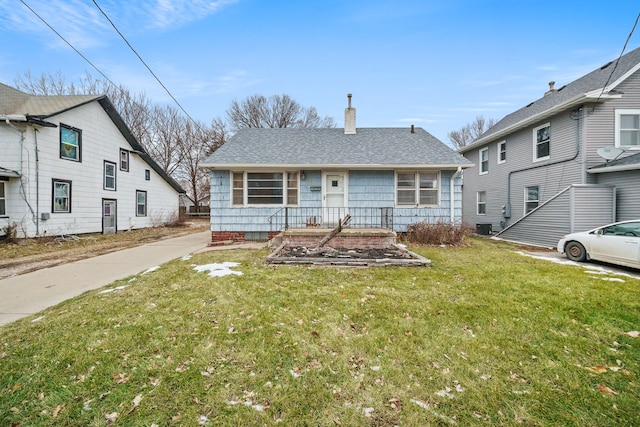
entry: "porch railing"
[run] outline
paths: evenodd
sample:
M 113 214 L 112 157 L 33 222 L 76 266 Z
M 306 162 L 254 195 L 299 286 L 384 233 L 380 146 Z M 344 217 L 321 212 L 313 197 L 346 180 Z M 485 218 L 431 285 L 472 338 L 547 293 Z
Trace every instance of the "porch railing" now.
M 270 225 L 270 231 L 280 231 L 292 228 L 309 228 L 313 227 L 328 228 L 332 228 L 338 225 L 339 221 L 347 215 L 352 216 L 346 228 L 380 228 L 393 229 L 393 208 L 389 207 L 383 207 L 367 208 L 363 207 L 351 208 L 342 207 L 337 208 L 284 207 L 267 219 Z

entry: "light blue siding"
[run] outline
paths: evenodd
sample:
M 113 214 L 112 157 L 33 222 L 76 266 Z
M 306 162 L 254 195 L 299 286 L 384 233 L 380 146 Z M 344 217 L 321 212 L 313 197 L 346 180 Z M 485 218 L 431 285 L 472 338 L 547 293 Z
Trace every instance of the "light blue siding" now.
M 451 193 L 450 181 L 455 171 L 442 171 L 440 177 L 439 206 L 434 208 L 412 207 L 395 207 L 395 172 L 391 170 L 354 170 L 348 172 L 348 208 L 370 208 L 369 215 L 377 215 L 376 208 L 387 208 L 392 210 L 395 232 L 406 232 L 407 225 L 425 221 L 432 223 L 441 222 L 451 222 Z M 211 172 L 211 231 L 216 232 L 244 232 L 265 234 L 270 231 L 275 231 L 269 222 L 269 218 L 282 210 L 284 206 L 264 207 L 231 207 L 231 172 L 215 170 Z M 322 170 L 305 170 L 300 172 L 299 208 L 322 208 Z M 455 180 L 454 191 L 454 223 L 461 224 L 462 206 L 462 180 L 460 176 Z

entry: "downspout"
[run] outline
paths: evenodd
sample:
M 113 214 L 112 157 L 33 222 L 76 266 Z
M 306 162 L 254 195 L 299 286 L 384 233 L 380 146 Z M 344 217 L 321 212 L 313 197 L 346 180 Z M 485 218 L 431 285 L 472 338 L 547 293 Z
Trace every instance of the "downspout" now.
M 39 229 L 40 216 L 39 209 L 39 199 L 40 201 L 39 194 L 39 154 L 37 138 L 37 134 L 38 130 L 34 126 L 34 132 L 35 154 L 36 168 L 35 172 L 36 186 L 36 215 L 35 219 L 36 231 L 36 236 L 40 236 Z
M 511 180 L 512 174 L 555 165 L 572 161 L 576 159 L 579 155 L 581 142 L 580 137 L 581 115 L 583 110 L 583 106 L 580 106 L 574 110 L 573 109 L 571 118 L 575 120 L 577 124 L 576 131 L 576 151 L 574 155 L 569 158 L 548 163 L 540 164 L 517 170 L 510 171 L 508 174 L 507 191 L 507 202 L 503 210 L 503 214 L 505 221 L 505 228 L 506 228 L 508 220 L 511 216 L 511 204 L 510 200 Z M 575 118 L 573 114 L 576 113 Z
M 454 225 L 455 217 L 455 205 L 454 201 L 455 189 L 455 181 L 460 175 L 462 171 L 462 167 L 458 166 L 457 170 L 452 176 L 450 180 L 450 223 Z

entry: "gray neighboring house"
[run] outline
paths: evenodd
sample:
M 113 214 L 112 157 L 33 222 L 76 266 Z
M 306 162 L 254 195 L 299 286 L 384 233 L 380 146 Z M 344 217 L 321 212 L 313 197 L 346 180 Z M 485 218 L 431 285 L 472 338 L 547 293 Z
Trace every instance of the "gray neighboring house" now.
M 507 240 L 553 248 L 561 236 L 571 232 L 587 230 L 609 222 L 640 218 L 640 87 L 640 49 L 637 49 L 556 90 L 552 81 L 543 97 L 506 116 L 470 145 L 458 150 L 475 165 L 465 171 L 463 191 L 463 219 L 483 234 L 492 234 Z
M 211 169 L 211 220 L 212 242 L 268 239 L 286 228 L 332 227 L 348 213 L 352 219 L 348 226 L 359 227 L 385 228 L 400 232 L 406 231 L 407 225 L 423 221 L 460 223 L 462 218 L 461 171 L 471 166 L 470 162 L 423 129 L 414 127 L 406 128 L 356 128 L 355 111 L 350 104 L 345 110 L 345 128 L 250 128 L 240 130 L 208 158 L 203 166 Z

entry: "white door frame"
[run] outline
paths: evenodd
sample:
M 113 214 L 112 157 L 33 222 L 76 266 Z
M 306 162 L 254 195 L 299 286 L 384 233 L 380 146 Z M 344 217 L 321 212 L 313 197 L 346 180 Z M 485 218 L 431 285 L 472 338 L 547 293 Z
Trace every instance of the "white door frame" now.
M 102 199 L 101 204 L 102 202 L 102 234 L 115 234 L 117 231 L 117 199 Z M 113 216 L 113 227 L 106 228 L 105 223 L 106 218 L 105 211 L 107 205 L 112 206 L 108 209 L 113 209 L 110 216 Z
M 346 214 L 348 206 L 348 171 L 322 171 L 322 197 L 323 219 L 323 223 L 328 226 L 337 225 L 340 219 L 340 215 L 344 216 Z M 342 190 L 343 200 L 342 205 L 339 210 L 343 212 L 338 212 L 330 209 L 331 207 L 327 205 L 327 194 L 340 194 L 331 192 L 327 182 L 327 178 L 334 175 L 341 176 L 343 183 L 343 192 Z

